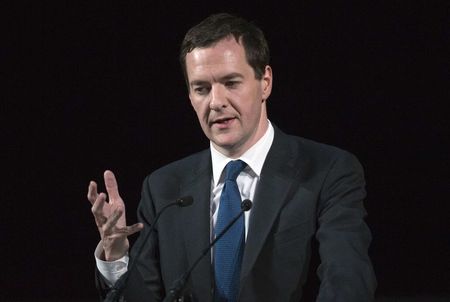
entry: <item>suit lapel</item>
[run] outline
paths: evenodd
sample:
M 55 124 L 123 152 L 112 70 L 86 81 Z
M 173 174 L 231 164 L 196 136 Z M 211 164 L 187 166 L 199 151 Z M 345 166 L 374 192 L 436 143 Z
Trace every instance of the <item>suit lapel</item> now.
M 194 161 L 192 170 L 186 172 L 187 176 L 180 187 L 181 196 L 193 196 L 194 203 L 183 211 L 182 223 L 188 264 L 190 268 L 210 242 L 210 193 L 212 172 L 211 165 L 210 151 L 208 150 L 200 154 L 198 161 Z M 199 263 L 193 271 L 190 278 L 193 285 L 195 284 L 194 288 L 202 288 L 201 292 L 209 295 L 212 284 L 211 273 L 211 259 L 207 254 Z
M 292 150 L 292 144 L 287 136 L 275 127 L 274 141 L 268 154 L 261 173 L 261 178 L 254 199 L 255 204 L 251 214 L 248 233 L 241 271 L 241 283 L 251 270 L 282 207 L 289 198 L 299 179 L 299 174 L 305 161 L 298 157 L 298 152 Z M 212 172 L 210 150 L 203 152 L 193 160 L 191 171 L 185 171 L 186 176 L 180 187 L 180 196 L 193 196 L 194 204 L 183 211 L 182 222 L 188 263 L 188 267 L 192 266 L 210 242 L 210 201 Z M 213 285 L 212 275 L 211 258 L 208 253 L 192 272 L 191 281 L 195 288 L 201 288 L 202 301 L 211 301 L 211 289 Z
M 255 205 L 250 216 L 249 229 L 245 249 L 241 273 L 241 282 L 247 275 L 253 266 L 258 255 L 261 250 L 274 222 L 279 214 L 280 210 L 289 196 L 291 189 L 296 181 L 300 168 L 289 141 L 288 137 L 275 127 L 275 134 L 274 141 L 265 161 L 261 174 L 261 176 L 254 199 Z

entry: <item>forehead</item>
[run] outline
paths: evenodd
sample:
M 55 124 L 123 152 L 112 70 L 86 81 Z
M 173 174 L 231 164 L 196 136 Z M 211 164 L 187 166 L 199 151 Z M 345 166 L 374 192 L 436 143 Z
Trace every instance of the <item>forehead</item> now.
M 243 72 L 251 68 L 246 59 L 245 50 L 241 43 L 238 43 L 232 36 L 221 40 L 209 47 L 205 48 L 196 48 L 186 55 L 186 69 L 189 80 L 199 76 L 205 76 L 206 74 L 213 75 L 231 72 Z

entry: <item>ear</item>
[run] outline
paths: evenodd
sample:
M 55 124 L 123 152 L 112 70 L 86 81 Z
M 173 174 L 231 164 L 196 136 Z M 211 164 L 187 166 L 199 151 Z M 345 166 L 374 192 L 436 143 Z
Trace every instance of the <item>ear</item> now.
M 270 66 L 268 64 L 265 68 L 265 70 L 263 76 L 261 80 L 262 96 L 262 101 L 265 102 L 263 101 L 267 100 L 271 93 L 272 87 L 273 78 L 272 74 L 272 70 Z

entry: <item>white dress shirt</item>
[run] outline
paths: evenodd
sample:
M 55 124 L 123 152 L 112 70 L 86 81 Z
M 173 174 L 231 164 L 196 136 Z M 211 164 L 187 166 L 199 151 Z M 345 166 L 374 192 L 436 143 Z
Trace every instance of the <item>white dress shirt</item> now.
M 224 179 L 223 170 L 229 161 L 239 159 L 247 163 L 247 167 L 241 172 L 237 178 L 237 183 L 241 196 L 241 200 L 249 199 L 254 203 L 253 199 L 255 194 L 256 188 L 260 178 L 262 168 L 274 138 L 274 130 L 269 120 L 268 129 L 264 135 L 248 150 L 240 157 L 232 159 L 227 157 L 222 154 L 210 143 L 211 156 L 212 160 L 213 178 L 211 184 L 211 199 L 210 203 L 211 231 L 211 240 L 214 240 L 214 229 L 217 219 L 220 197 L 224 183 Z M 129 259 L 127 255 L 115 261 L 108 262 L 100 259 L 100 256 L 103 251 L 100 242 L 95 251 L 96 264 L 98 269 L 111 286 L 119 279 L 122 274 L 126 272 Z M 245 236 L 247 239 L 248 228 L 251 210 L 245 212 Z
M 212 158 L 213 177 L 211 191 L 210 216 L 211 214 L 211 236 L 213 236 L 215 226 L 217 219 L 219 203 L 221 194 L 224 184 L 224 168 L 230 161 L 239 159 L 247 163 L 247 167 L 239 174 L 236 181 L 241 195 L 241 200 L 250 199 L 254 204 L 254 196 L 257 184 L 259 181 L 261 172 L 265 159 L 272 144 L 274 135 L 274 131 L 272 126 L 269 121 L 269 125 L 267 130 L 263 137 L 240 157 L 235 159 L 228 158 L 215 149 L 211 142 L 210 146 Z M 245 237 L 247 237 L 249 221 L 251 210 L 245 212 Z

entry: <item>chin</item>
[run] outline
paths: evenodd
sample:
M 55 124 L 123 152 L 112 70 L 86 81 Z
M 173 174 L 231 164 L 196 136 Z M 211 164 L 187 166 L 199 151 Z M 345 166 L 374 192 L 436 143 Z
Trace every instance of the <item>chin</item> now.
M 213 136 L 213 142 L 217 145 L 223 147 L 230 147 L 235 145 L 238 141 L 236 138 L 236 137 L 225 134 L 226 135 L 219 135 Z
M 221 152 L 231 153 L 235 153 L 237 150 L 238 142 L 234 140 L 232 141 L 216 140 L 214 143 L 216 147 L 217 148 L 219 148 L 223 151 Z

